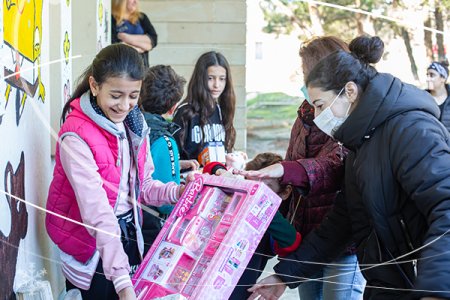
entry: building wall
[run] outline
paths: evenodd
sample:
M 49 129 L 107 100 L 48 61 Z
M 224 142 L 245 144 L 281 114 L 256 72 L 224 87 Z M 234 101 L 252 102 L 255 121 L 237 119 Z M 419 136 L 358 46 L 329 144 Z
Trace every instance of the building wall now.
M 213 50 L 224 54 L 231 66 L 233 81 L 237 98 L 237 105 L 234 123 L 237 133 L 236 149 L 245 150 L 246 144 L 246 106 L 245 102 L 246 94 L 245 82 L 246 62 L 246 15 L 247 5 L 246 0 L 140 0 L 140 9 L 149 17 L 158 35 L 158 45 L 149 55 L 150 65 L 163 64 L 171 65 L 175 70 L 189 80 L 196 60 L 202 53 Z
M 51 253 L 53 247 L 45 231 L 45 215 L 39 208 L 45 207 L 48 188 L 52 173 L 49 126 L 50 106 L 50 75 L 48 62 L 50 57 L 49 2 L 44 0 L 32 0 L 24 2 L 20 12 L 10 1 L 3 1 L 2 12 L 3 21 L 1 26 L 2 37 L 0 41 L 1 51 L 1 59 L 0 102 L 0 219 L 0 263 L 2 267 L 0 285 L 0 296 L 8 300 L 13 290 L 13 284 L 17 288 L 28 283 L 30 279 L 39 279 L 39 270 L 46 269 L 48 275 L 43 278 L 57 283 L 57 271 L 59 267 Z
M 64 103 L 82 72 L 91 62 L 98 50 L 108 44 L 110 39 L 110 0 L 83 0 L 71 1 L 29 0 L 24 2 L 23 10 L 19 13 L 14 1 L 4 1 L 0 9 L 0 55 L 0 143 L 0 264 L 2 268 L 0 286 L 0 295 L 9 297 L 20 286 L 36 287 L 34 280 L 49 280 L 55 300 L 64 288 L 64 278 L 61 273 L 58 250 L 48 237 L 45 227 L 45 208 L 49 184 L 52 178 L 53 164 L 52 159 L 61 110 Z M 200 54 L 209 50 L 221 51 L 231 64 L 238 101 L 235 124 L 238 132 L 237 149 L 245 149 L 245 31 L 246 1 L 141 1 L 143 9 L 152 20 L 159 34 L 159 45 L 150 55 L 151 64 L 161 63 L 173 65 L 177 71 L 189 79 L 193 65 Z
M 72 63 L 76 66 L 73 75 L 77 78 L 92 60 L 99 48 L 109 44 L 110 0 L 87 0 L 67 1 L 30 0 L 24 1 L 20 11 L 16 1 L 3 1 L 0 13 L 2 20 L 0 24 L 0 92 L 0 169 L 0 264 L 2 268 L 0 286 L 0 296 L 13 299 L 11 295 L 19 289 L 30 292 L 40 286 L 36 281 L 49 280 L 55 300 L 64 288 L 64 279 L 61 273 L 58 250 L 48 237 L 45 226 L 45 208 L 48 190 L 53 170 L 52 156 L 59 126 L 59 120 L 62 107 L 72 89 Z M 72 54 L 81 59 L 72 61 Z M 72 27 L 77 29 L 72 37 Z

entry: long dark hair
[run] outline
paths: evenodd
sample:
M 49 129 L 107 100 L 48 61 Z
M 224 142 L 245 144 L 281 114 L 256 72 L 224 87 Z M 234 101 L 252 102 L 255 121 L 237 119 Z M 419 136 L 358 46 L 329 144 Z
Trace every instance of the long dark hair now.
M 376 69 L 370 65 L 378 62 L 381 58 L 384 50 L 384 42 L 378 37 L 361 36 L 352 40 L 349 45 L 350 53 L 340 50 L 336 51 L 320 61 L 309 74 L 306 80 L 305 85 L 320 88 L 325 91 L 333 90 L 336 94 L 344 87 L 347 82 L 354 81 L 363 92 L 370 81 L 377 73 Z
M 62 111 L 61 120 L 62 124 L 70 110 L 70 105 L 72 101 L 80 97 L 90 89 L 89 82 L 89 77 L 92 76 L 99 85 L 105 82 L 108 78 L 115 77 L 129 78 L 133 80 L 142 80 L 144 76 L 144 67 L 142 59 L 139 53 L 132 47 L 120 43 L 110 45 L 104 48 L 97 54 L 92 63 L 83 73 L 78 79 L 78 84 L 71 97 L 65 105 Z
M 201 55 L 197 61 L 192 75 L 188 85 L 187 95 L 181 104 L 185 103 L 189 104 L 186 114 L 182 116 L 183 128 L 187 128 L 189 120 L 195 115 L 200 116 L 200 123 L 201 129 L 208 122 L 208 118 L 212 115 L 215 109 L 215 102 L 211 95 L 208 86 L 208 76 L 207 69 L 211 66 L 222 66 L 226 71 L 226 83 L 225 88 L 218 100 L 221 111 L 223 125 L 225 129 L 225 147 L 227 152 L 231 152 L 234 146 L 236 136 L 236 132 L 233 124 L 236 102 L 236 98 L 233 86 L 230 68 L 226 58 L 219 52 L 211 51 Z M 183 149 L 186 132 L 180 132 L 181 147 Z

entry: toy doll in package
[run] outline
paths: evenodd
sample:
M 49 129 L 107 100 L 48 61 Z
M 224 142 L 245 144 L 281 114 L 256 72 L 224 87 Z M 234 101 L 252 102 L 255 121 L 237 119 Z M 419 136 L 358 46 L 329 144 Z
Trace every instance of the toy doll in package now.
M 197 175 L 196 179 L 187 186 L 183 194 L 133 278 L 133 283 L 139 299 L 151 299 L 173 295 L 179 295 L 188 299 L 227 299 L 232 292 L 279 206 L 281 199 L 263 183 L 259 182 L 207 175 Z

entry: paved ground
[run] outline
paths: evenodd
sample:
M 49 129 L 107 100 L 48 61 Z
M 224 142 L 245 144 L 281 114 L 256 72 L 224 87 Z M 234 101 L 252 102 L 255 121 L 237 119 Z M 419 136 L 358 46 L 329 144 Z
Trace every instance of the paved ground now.
M 267 121 L 250 119 L 248 120 L 247 149 L 248 158 L 252 158 L 257 154 L 263 152 L 274 152 L 279 154 L 284 158 L 288 144 L 292 123 L 281 120 L 277 120 Z M 285 300 L 300 300 L 297 289 L 293 290 L 287 289 L 280 299 Z M 273 273 L 273 266 L 277 263 L 278 259 L 271 259 L 268 264 L 261 278 L 263 278 Z
M 300 299 L 297 288 L 293 290 L 288 288 L 280 299 L 283 300 L 298 300 Z M 261 278 L 268 276 L 273 273 L 273 267 L 278 261 L 278 260 L 274 258 L 270 260 L 269 261 L 264 272 Z

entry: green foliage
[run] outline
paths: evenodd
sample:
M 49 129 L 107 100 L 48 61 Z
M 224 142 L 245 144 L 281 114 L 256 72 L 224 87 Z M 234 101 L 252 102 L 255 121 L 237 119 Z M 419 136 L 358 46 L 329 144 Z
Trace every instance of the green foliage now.
M 311 20 L 307 2 L 302 1 L 270 0 L 261 0 L 260 5 L 263 11 L 267 24 L 263 31 L 268 33 L 285 34 L 289 34 L 294 28 L 295 23 L 299 28 L 307 30 L 311 27 Z M 317 7 L 321 21 L 325 34 L 339 36 L 345 40 L 350 40 L 358 35 L 357 26 L 357 15 L 355 12 L 318 5 Z M 360 9 L 369 12 L 376 11 L 384 14 L 388 9 L 390 5 L 390 0 L 336 0 L 329 2 L 334 4 L 356 9 Z M 394 24 L 390 22 L 375 19 L 373 21 L 375 30 L 381 30 Z M 288 16 L 287 11 L 288 11 L 294 16 Z M 446 1 L 450 3 L 450 0 L 444 0 Z M 387 33 L 389 31 L 383 30 Z
M 263 12 L 264 18 L 267 24 L 262 30 L 267 33 L 284 34 L 289 34 L 295 29 L 295 25 L 302 27 L 306 27 L 310 26 L 309 13 L 307 4 L 303 2 L 296 3 L 293 5 L 289 4 L 290 1 L 283 0 L 279 1 L 285 7 L 279 7 L 274 4 L 272 0 L 260 0 L 260 6 Z M 292 11 L 294 15 L 303 21 L 299 23 L 294 19 L 290 16 L 286 14 L 286 10 L 280 8 L 286 8 Z
M 294 120 L 297 114 L 297 110 L 300 104 L 301 100 L 297 97 L 290 96 L 283 93 L 267 93 L 258 95 L 254 98 L 247 101 L 247 118 L 250 119 L 279 120 Z

